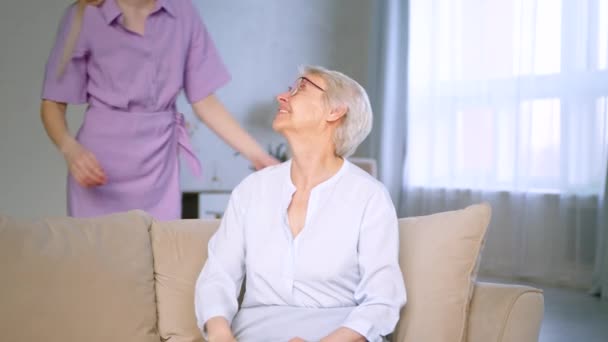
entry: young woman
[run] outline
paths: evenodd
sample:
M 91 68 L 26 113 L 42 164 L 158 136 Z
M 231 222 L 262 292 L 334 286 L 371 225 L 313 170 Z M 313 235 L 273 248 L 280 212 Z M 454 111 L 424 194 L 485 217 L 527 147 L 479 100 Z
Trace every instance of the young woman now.
M 185 128 L 183 116 L 176 111 L 176 99 L 182 88 L 198 117 L 229 144 L 250 160 L 257 169 L 277 163 L 241 127 L 214 95 L 215 91 L 229 81 L 230 77 L 196 9 L 190 0 L 80 0 L 67 10 L 61 22 L 57 38 L 47 63 L 42 94 L 41 117 L 49 137 L 63 155 L 69 167 L 68 190 L 68 213 L 72 216 L 86 217 L 133 209 L 143 209 L 158 219 L 175 219 L 180 217 L 181 200 L 178 175 L 178 154 L 182 153 L 195 173 L 201 172 L 199 163 L 192 151 Z M 76 137 L 71 137 L 66 126 L 65 113 L 67 104 L 88 104 L 84 121 Z

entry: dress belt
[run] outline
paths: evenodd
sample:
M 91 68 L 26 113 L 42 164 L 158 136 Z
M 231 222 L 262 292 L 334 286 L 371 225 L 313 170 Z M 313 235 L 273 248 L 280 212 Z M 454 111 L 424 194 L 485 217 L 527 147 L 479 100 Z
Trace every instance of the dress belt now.
M 174 119 L 176 124 L 177 132 L 177 141 L 179 146 L 179 150 L 180 154 L 183 154 L 185 160 L 191 170 L 196 177 L 200 177 L 202 173 L 202 168 L 199 160 L 194 152 L 187 130 L 185 123 L 185 119 L 183 114 L 178 112 L 174 112 Z

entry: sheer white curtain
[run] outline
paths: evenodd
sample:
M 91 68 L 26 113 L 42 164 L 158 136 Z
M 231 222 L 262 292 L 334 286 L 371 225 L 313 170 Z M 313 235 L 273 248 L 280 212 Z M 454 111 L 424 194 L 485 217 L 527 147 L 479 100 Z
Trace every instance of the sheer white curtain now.
M 608 193 L 608 169 L 606 175 L 606 181 L 604 185 L 604 196 L 601 200 L 600 224 L 599 225 L 598 240 L 596 254 L 596 263 L 594 268 L 592 288 L 590 292 L 595 295 L 600 295 L 603 300 L 608 300 L 608 198 L 606 197 Z
M 542 282 L 581 287 L 590 287 L 597 251 L 596 246 L 601 224 L 601 205 L 604 194 L 608 136 L 608 0 L 410 0 L 407 158 L 404 172 L 405 184 L 400 207 L 402 215 L 417 215 L 462 207 L 473 202 L 488 201 L 493 205 L 493 217 L 482 257 L 481 272 L 490 275 L 528 278 Z
M 408 44 L 408 5 L 406 0 L 377 0 L 370 3 L 373 15 L 369 57 L 370 61 L 368 91 L 374 114 L 373 130 L 366 142 L 368 155 L 374 157 L 378 163 L 378 177 L 387 186 L 394 202 L 398 204 L 403 184 L 403 171 L 405 154 L 407 109 L 406 102 Z

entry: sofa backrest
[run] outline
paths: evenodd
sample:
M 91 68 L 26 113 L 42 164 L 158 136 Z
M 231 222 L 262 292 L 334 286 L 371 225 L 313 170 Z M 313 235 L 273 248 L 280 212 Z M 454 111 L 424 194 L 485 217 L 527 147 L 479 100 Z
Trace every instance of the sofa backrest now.
M 56 218 L 32 222 L 0 216 L 0 332 L 2 341 L 90 342 L 124 341 L 147 342 L 160 342 L 157 332 L 153 264 L 149 235 L 151 218 L 143 212 L 134 211 L 92 219 Z
M 177 221 L 161 222 L 153 222 L 151 232 L 152 248 L 154 256 L 155 281 L 156 286 L 159 336 L 172 342 L 185 342 L 204 341 L 197 326 L 194 311 L 194 288 L 196 280 L 207 258 L 207 243 L 219 225 L 220 220 L 200 220 L 190 219 Z
M 400 262 L 407 290 L 408 301 L 394 335 L 394 341 L 461 342 L 465 341 L 469 304 L 472 295 L 479 255 L 490 218 L 490 207 L 484 203 L 461 210 L 414 218 L 400 219 Z M 219 225 L 219 220 L 181 220 L 168 222 L 153 222 L 151 231 L 154 260 L 160 336 L 172 342 L 203 341 L 194 317 L 194 288 L 196 280 L 207 257 L 207 243 Z

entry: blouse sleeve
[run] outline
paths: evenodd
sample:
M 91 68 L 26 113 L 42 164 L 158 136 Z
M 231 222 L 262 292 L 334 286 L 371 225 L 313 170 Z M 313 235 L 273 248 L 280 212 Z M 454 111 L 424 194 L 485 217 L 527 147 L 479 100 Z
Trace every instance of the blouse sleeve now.
M 71 58 L 68 61 L 62 75 L 58 75 L 58 70 L 63 54 L 65 42 L 72 25 L 76 11 L 76 5 L 71 5 L 65 12 L 59 26 L 54 45 L 46 64 L 42 93 L 41 98 L 58 102 L 74 104 L 79 104 L 86 103 L 87 99 L 87 74 L 86 70 L 87 58 L 85 43 L 83 26 L 80 33 Z
M 191 11 L 193 26 L 190 44 L 188 49 L 184 79 L 184 90 L 187 98 L 190 103 L 194 103 L 205 98 L 227 83 L 230 79 L 230 75 L 223 62 L 216 48 L 214 43 L 194 5 L 192 5 L 192 11 Z
M 381 336 L 386 336 L 393 331 L 398 320 L 401 307 L 405 304 L 406 296 L 402 273 L 398 264 L 399 242 L 397 217 L 390 196 L 384 188 L 383 191 L 378 191 L 368 202 L 360 229 L 360 235 L 358 249 L 358 258 L 361 280 L 355 292 L 355 299 L 358 305 L 350 314 L 342 325 L 355 331 L 364 336 L 370 342 L 381 341 Z
M 195 288 L 195 311 L 197 319 L 197 324 L 206 339 L 205 323 L 211 318 L 221 316 L 231 323 L 238 309 L 238 296 L 240 292 L 245 272 L 245 246 L 242 214 L 237 186 L 231 196 L 229 203 L 218 230 L 209 241 L 208 248 L 208 258 L 197 280 Z

